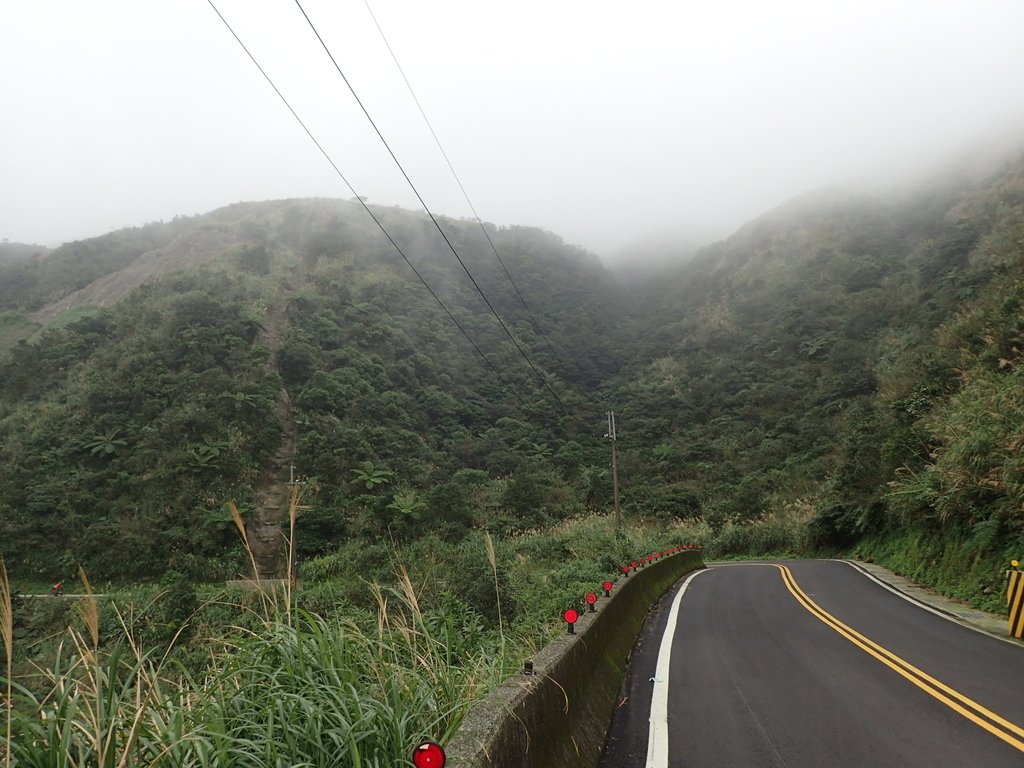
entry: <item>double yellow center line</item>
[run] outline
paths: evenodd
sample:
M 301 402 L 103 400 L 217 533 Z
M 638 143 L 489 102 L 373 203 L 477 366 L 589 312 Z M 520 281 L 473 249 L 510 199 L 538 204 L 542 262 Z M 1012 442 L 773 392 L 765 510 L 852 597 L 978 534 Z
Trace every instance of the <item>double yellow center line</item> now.
M 801 605 L 822 622 L 876 659 L 892 669 L 925 692 L 969 720 L 1020 751 L 1024 752 L 1024 729 L 1000 716 L 934 678 L 843 623 L 816 604 L 797 584 L 789 568 L 783 565 L 773 564 L 781 573 L 785 585 Z

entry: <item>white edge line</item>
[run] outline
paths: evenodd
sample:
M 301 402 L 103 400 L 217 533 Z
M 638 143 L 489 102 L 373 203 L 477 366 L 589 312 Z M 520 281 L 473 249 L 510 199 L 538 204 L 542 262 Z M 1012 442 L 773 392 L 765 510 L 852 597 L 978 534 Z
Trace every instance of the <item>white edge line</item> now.
M 861 574 L 897 596 L 920 608 L 957 625 L 986 636 L 1018 647 L 1017 642 L 992 633 L 968 623 L 964 620 L 937 609 L 918 599 L 914 598 L 880 579 L 852 561 L 837 559 L 833 559 L 834 562 L 845 563 Z
M 706 568 L 694 572 L 685 579 L 673 601 L 659 650 L 653 686 L 649 725 L 649 735 L 646 768 L 668 768 L 668 700 L 671 651 L 681 600 L 690 582 L 697 576 L 710 570 Z

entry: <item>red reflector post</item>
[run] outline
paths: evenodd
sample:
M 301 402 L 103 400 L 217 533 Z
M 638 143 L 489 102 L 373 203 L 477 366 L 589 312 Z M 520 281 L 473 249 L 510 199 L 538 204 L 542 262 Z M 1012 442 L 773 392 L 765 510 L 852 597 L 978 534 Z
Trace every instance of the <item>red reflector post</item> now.
M 587 603 L 590 607 L 590 611 L 592 612 L 596 611 L 595 605 L 598 599 L 597 594 L 592 592 L 587 594 L 585 599 Z
M 605 592 L 605 597 L 610 597 L 610 593 L 613 587 L 613 583 L 610 581 L 605 581 L 603 584 L 603 588 Z
M 563 617 L 567 624 L 567 634 L 575 634 L 574 627 L 575 622 L 578 620 L 579 616 L 578 612 L 573 609 L 569 609 L 564 612 Z
M 413 763 L 416 768 L 443 768 L 446 761 L 446 756 L 444 750 L 436 743 L 432 741 L 425 741 L 415 748 L 413 755 Z

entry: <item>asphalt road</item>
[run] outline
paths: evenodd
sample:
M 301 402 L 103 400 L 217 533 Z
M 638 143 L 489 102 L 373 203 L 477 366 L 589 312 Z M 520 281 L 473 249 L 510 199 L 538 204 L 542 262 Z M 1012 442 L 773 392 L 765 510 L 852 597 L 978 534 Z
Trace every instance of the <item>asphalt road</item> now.
M 714 565 L 689 581 L 676 609 L 669 664 L 658 671 L 658 657 L 679 585 L 654 608 L 635 649 L 601 764 L 602 768 L 861 768 L 1024 768 L 1024 649 L 961 626 L 925 610 L 884 589 L 848 564 L 832 561 L 799 561 L 776 564 Z

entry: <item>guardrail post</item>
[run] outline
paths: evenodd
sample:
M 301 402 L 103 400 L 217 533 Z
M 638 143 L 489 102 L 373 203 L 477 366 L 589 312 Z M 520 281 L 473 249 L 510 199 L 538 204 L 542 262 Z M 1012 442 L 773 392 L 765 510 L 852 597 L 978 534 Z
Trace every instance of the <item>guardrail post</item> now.
M 1018 559 L 1011 561 L 1012 570 L 1007 571 L 1008 580 L 1007 589 L 1007 602 L 1009 610 L 1009 632 L 1011 636 L 1018 638 L 1024 638 L 1024 571 L 1020 571 Z

